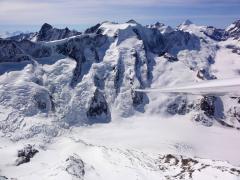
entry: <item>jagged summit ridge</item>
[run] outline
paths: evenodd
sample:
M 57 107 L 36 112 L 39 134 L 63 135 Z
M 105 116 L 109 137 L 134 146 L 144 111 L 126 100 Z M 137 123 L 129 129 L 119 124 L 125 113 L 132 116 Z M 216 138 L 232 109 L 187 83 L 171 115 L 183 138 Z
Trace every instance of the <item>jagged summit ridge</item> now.
M 190 25 L 174 29 L 160 23 L 148 26 L 144 26 L 138 23 L 119 23 L 103 22 L 89 28 L 82 34 L 71 34 L 68 29 L 58 29 L 46 24 L 40 29 L 41 33 L 0 40 L 0 152 L 1 156 L 0 167 L 0 179 L 38 179 L 41 173 L 41 179 L 137 179 L 149 179 L 153 180 L 166 179 L 237 179 L 240 175 L 240 168 L 229 164 L 239 165 L 240 137 L 238 131 L 240 127 L 240 97 L 235 97 L 208 95 L 195 95 L 159 93 L 147 93 L 135 91 L 136 89 L 173 87 L 177 89 L 181 85 L 215 79 L 226 79 L 231 81 L 233 77 L 239 77 L 240 57 L 240 47 L 239 40 L 228 35 L 227 31 L 208 26 Z M 220 88 L 215 85 L 211 88 Z
M 65 29 L 57 29 L 45 23 L 37 34 L 35 41 L 26 39 L 18 41 L 11 39 L 0 40 L 0 54 L 1 62 L 4 68 L 0 68 L 0 75 L 2 86 L 0 105 L 8 109 L 8 117 L 1 121 L 4 133 L 9 133 L 23 130 L 15 128 L 21 126 L 24 118 L 42 115 L 51 116 L 53 125 L 43 124 L 39 132 L 48 127 L 48 134 L 55 134 L 55 122 L 60 126 L 69 126 L 99 123 L 107 123 L 113 120 L 113 116 L 130 117 L 137 113 L 154 113 L 176 115 L 186 115 L 193 114 L 191 119 L 208 126 L 213 125 L 217 119 L 215 115 L 216 111 L 210 114 L 201 104 L 207 105 L 211 110 L 230 100 L 233 105 L 220 112 L 225 115 L 221 120 L 231 126 L 238 127 L 238 115 L 234 114 L 234 109 L 238 109 L 237 99 L 233 100 L 220 99 L 213 97 L 197 97 L 187 98 L 183 96 L 174 97 L 168 96 L 160 98 L 154 94 L 146 94 L 142 92 L 134 92 L 136 88 L 158 87 L 181 83 L 214 79 L 222 77 L 221 70 L 216 67 L 220 50 L 234 51 L 230 55 L 238 60 L 237 47 L 227 46 L 221 44 L 222 39 L 217 40 L 213 38 L 220 36 L 213 28 L 194 25 L 179 29 L 172 29 L 165 32 L 158 28 L 167 27 L 158 23 L 153 26 L 144 26 L 134 23 L 121 23 L 102 22 L 88 29 L 82 34 Z M 25 126 L 25 133 L 29 135 L 36 125 Z M 3 63 L 14 63 L 13 70 Z M 233 69 L 231 76 L 236 75 L 238 71 Z M 12 97 L 7 96 L 7 92 L 11 93 Z M 14 126 L 10 125 L 14 122 Z
M 67 27 L 63 29 L 56 28 L 51 25 L 47 23 L 44 23 L 38 32 L 24 33 L 19 33 L 21 34 L 14 36 L 6 38 L 10 40 L 20 41 L 25 40 L 29 40 L 34 42 L 39 41 L 46 41 L 44 42 L 50 41 L 59 40 L 82 34 L 82 33 L 75 30 L 71 30 L 68 28 Z
M 44 23 L 41 27 L 39 32 L 41 32 L 46 33 L 48 30 L 53 29 L 53 26 L 47 23 Z
M 74 30 L 70 31 L 67 27 L 63 29 L 54 28 L 49 24 L 48 23 L 44 23 L 41 28 L 36 37 L 36 41 L 49 41 L 58 40 L 66 38 L 77 35 L 80 35 L 81 33 Z

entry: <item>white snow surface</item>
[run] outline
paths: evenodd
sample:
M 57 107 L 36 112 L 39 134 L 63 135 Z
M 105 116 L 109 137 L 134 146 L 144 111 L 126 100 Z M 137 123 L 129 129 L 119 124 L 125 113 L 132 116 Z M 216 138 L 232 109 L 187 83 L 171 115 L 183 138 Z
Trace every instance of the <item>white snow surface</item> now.
M 74 88 L 70 86 L 77 63 L 74 59 L 56 52 L 56 47 L 71 40 L 75 43 L 84 36 L 80 35 L 66 39 L 41 43 L 52 50 L 53 54 L 49 57 L 35 59 L 29 62 L 5 62 L 0 64 L 0 175 L 20 180 L 45 179 L 55 180 L 80 179 L 92 180 L 101 179 L 107 180 L 118 179 L 138 179 L 142 180 L 167 179 L 240 179 L 240 158 L 239 154 L 240 144 L 240 123 L 236 118 L 236 113 L 240 108 L 237 97 L 229 98 L 230 90 L 239 93 L 240 55 L 233 52 L 229 45 L 240 48 L 239 41 L 231 39 L 222 42 L 218 42 L 206 36 L 203 32 L 206 27 L 193 24 L 188 22 L 183 24 L 176 30 L 163 31 L 159 29 L 154 31 L 135 23 L 127 23 L 121 24 L 105 22 L 99 28 L 104 36 L 109 37 L 103 46 L 95 48 L 101 61 L 97 63 L 89 41 L 83 51 L 86 59 L 82 66 L 81 79 Z M 194 110 L 182 115 L 177 114 L 171 115 L 166 110 L 169 104 L 184 101 L 197 103 L 202 99 L 202 95 L 229 95 L 217 98 L 224 114 L 223 121 L 232 126 L 226 127 L 215 121 L 210 128 L 192 120 L 196 113 L 202 113 L 202 110 Z M 100 99 L 105 98 L 111 113 L 111 122 L 106 124 L 97 123 L 89 126 L 86 111 L 90 105 L 97 88 L 102 95 Z M 152 37 L 170 36 L 173 32 L 177 34 L 171 38 L 172 42 L 168 42 L 169 52 L 177 61 L 171 62 L 165 55 L 161 56 L 155 52 L 144 49 L 147 43 L 151 45 L 156 44 L 161 40 Z M 146 105 L 137 110 L 133 105 L 133 90 L 147 87 L 166 92 L 191 93 L 195 95 L 148 92 L 148 100 L 143 100 Z M 40 151 L 28 162 L 17 167 L 14 163 L 17 158 L 17 151 L 27 144 L 33 144 Z M 207 73 L 202 79 L 196 76 L 204 69 Z M 192 158 L 190 164 L 184 165 L 184 158 Z M 167 154 L 171 154 L 174 158 L 166 158 Z M 213 77 L 218 80 L 204 81 Z M 209 57 L 214 61 L 209 64 Z M 185 31 L 191 34 L 181 34 Z
M 181 172 L 181 165 L 174 166 L 174 160 L 172 165 L 158 159 L 167 154 L 172 154 L 178 158 L 180 154 L 187 158 L 191 157 L 198 161 L 197 165 L 192 166 L 193 169 L 204 167 L 202 171 L 195 170 L 192 176 L 195 179 L 239 179 L 239 175 L 226 171 L 235 167 L 229 164 L 230 162 L 236 166 L 239 165 L 240 160 L 238 155 L 240 146 L 239 142 L 240 138 L 238 130 L 224 129 L 221 127 L 208 128 L 201 126 L 197 126 L 184 118 L 180 117 L 176 117 L 167 119 L 155 116 L 150 118 L 148 115 L 113 122 L 109 124 L 100 124 L 87 127 L 77 127 L 70 130 L 65 135 L 46 141 L 40 140 L 37 138 L 15 142 L 11 142 L 5 138 L 1 138 L 1 144 L 0 149 L 1 159 L 0 164 L 1 174 L 10 178 L 25 179 L 81 179 L 71 175 L 66 170 L 67 164 L 66 159 L 72 156 L 81 159 L 84 163 L 85 172 L 84 179 L 133 179 L 137 177 L 139 179 L 167 179 L 168 175 L 172 179 L 181 179 L 177 176 L 173 177 Z M 39 150 L 39 153 L 29 163 L 18 166 L 14 165 L 17 150 L 22 148 L 26 143 L 34 143 Z M 159 169 L 161 165 L 167 169 L 163 170 Z M 187 174 L 183 179 L 190 179 Z M 206 159 L 222 160 L 216 161 Z M 220 169 L 226 169 L 224 172 Z

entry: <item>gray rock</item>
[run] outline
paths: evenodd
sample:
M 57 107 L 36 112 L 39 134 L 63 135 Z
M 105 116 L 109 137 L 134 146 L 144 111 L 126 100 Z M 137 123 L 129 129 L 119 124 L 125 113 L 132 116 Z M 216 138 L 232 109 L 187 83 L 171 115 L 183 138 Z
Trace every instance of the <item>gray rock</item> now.
M 234 22 L 233 23 L 231 27 L 232 28 L 227 29 L 228 37 L 233 37 L 235 39 L 239 39 L 240 37 L 240 20 L 238 20 Z
M 218 29 L 212 26 L 208 26 L 207 28 L 203 33 L 207 36 L 214 40 L 219 41 L 226 40 L 226 32 L 222 29 Z
M 91 102 L 90 106 L 87 112 L 87 117 L 91 120 L 89 120 L 90 122 L 88 123 L 92 124 L 97 122 L 106 123 L 110 122 L 111 118 L 111 114 L 109 109 L 105 98 L 102 92 L 97 89 L 96 90 L 92 99 Z
M 6 180 L 9 179 L 5 176 L 0 176 L 0 180 Z
M 28 145 L 23 148 L 24 149 L 19 150 L 17 155 L 18 157 L 18 158 L 15 163 L 16 165 L 17 166 L 18 166 L 24 163 L 30 162 L 30 159 L 34 157 L 35 154 L 39 152 L 39 151 L 32 146 L 33 145 L 28 144 Z
M 81 33 L 74 30 L 69 30 L 68 28 L 62 29 L 53 28 L 50 24 L 44 23 L 46 24 L 43 24 L 40 30 L 37 35 L 37 41 L 49 41 L 58 40 L 66 38 L 73 36 L 80 35 Z
M 178 60 L 178 58 L 174 56 L 170 55 L 172 54 L 166 53 L 162 56 L 166 59 L 167 59 L 168 62 L 177 62 Z
M 204 113 L 198 113 L 200 114 L 196 114 L 193 118 L 193 120 L 200 123 L 205 126 L 209 127 L 213 125 L 213 123 L 214 119 L 211 117 L 206 116 Z
M 215 79 L 217 78 L 213 75 L 211 75 L 207 69 L 200 69 L 199 71 L 198 69 L 197 76 L 198 78 L 204 80 L 210 80 Z
M 184 115 L 190 111 L 189 109 L 190 107 L 187 103 L 186 99 L 179 97 L 177 98 L 172 102 L 168 104 L 167 108 L 167 112 L 172 115 L 178 114 L 180 115 Z
M 89 28 L 85 30 L 85 33 L 88 34 L 92 33 L 96 33 L 98 29 L 101 25 L 99 22 L 97 25 L 96 23 L 96 25 Z
M 204 96 L 201 100 L 200 104 L 200 108 L 204 113 L 205 115 L 209 117 L 213 117 L 215 112 L 215 105 L 216 97 L 212 96 Z
M 66 163 L 66 169 L 67 173 L 81 180 L 84 179 L 85 171 L 85 167 L 84 162 L 76 155 L 72 155 L 74 156 L 70 156 L 66 161 L 67 165 Z

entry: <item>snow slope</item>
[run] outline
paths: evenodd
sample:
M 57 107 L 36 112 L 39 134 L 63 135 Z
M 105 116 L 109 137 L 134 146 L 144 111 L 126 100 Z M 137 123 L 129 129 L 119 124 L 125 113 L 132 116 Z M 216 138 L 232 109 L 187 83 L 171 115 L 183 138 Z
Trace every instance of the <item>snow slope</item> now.
M 63 136 L 51 140 L 47 143 L 37 139 L 20 141 L 14 143 L 2 138 L 0 151 L 3 158 L 0 163 L 1 174 L 10 178 L 27 179 L 88 179 L 132 179 L 136 178 L 141 179 L 192 179 L 227 179 L 238 179 L 240 174 L 238 168 L 234 171 L 235 167 L 229 164 L 239 165 L 238 150 L 240 146 L 239 141 L 240 138 L 238 130 L 224 129 L 220 127 L 210 128 L 195 125 L 183 118 L 179 117 L 171 118 L 167 120 L 159 117 L 155 117 L 149 118 L 148 115 L 139 117 L 126 119 L 108 124 L 101 124 L 88 127 L 78 127 L 73 129 Z M 29 163 L 18 166 L 14 165 L 17 150 L 22 148 L 26 143 L 34 143 L 40 152 Z M 80 175 L 81 165 L 80 160 L 84 161 L 84 175 Z M 65 161 L 70 157 L 74 157 L 76 161 L 72 162 Z M 66 167 L 75 168 L 70 171 Z M 206 160 L 208 159 L 221 160 L 221 161 Z M 185 155 L 183 157 L 177 154 Z M 205 159 L 196 158 L 200 157 Z
M 82 34 L 78 32 L 72 32 L 67 29 L 59 30 L 45 23 L 37 35 L 39 39 L 34 41 L 27 38 L 20 39 L 0 39 L 0 130 L 1 134 L 0 159 L 0 179 L 4 177 L 22 179 L 57 179 L 205 179 L 239 179 L 239 172 L 240 160 L 238 155 L 239 143 L 240 114 L 239 91 L 239 77 L 240 47 L 239 40 L 228 34 L 228 30 L 220 30 L 213 27 L 199 26 L 187 21 L 175 29 L 159 24 L 146 27 L 132 20 L 121 24 L 109 22 L 104 22 L 88 29 Z M 40 151 L 27 163 L 16 166 L 17 151 L 27 144 L 33 144 Z M 166 93 L 136 91 L 136 89 L 155 89 Z

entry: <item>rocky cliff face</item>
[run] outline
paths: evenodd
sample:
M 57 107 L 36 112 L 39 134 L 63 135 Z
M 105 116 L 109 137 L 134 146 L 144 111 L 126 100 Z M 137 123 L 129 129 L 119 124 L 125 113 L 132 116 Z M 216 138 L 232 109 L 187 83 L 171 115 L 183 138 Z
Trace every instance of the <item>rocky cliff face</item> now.
M 215 97 L 204 97 L 198 96 L 194 97 L 148 94 L 133 91 L 137 88 L 158 87 L 182 83 L 216 79 L 221 69 L 216 69 L 219 61 L 217 57 L 219 51 L 225 49 L 229 39 L 233 36 L 238 36 L 237 31 L 234 27 L 229 28 L 226 32 L 212 27 L 197 26 L 187 21 L 174 30 L 164 31 L 162 24 L 158 23 L 154 25 L 145 27 L 132 20 L 123 24 L 105 22 L 87 29 L 84 34 L 66 29 L 57 29 L 48 24 L 44 24 L 41 29 L 35 36 L 35 41 L 27 39 L 19 40 L 10 39 L 6 40 L 0 38 L 0 61 L 3 68 L 0 68 L 0 105 L 7 110 L 7 116 L 1 121 L 4 132 L 12 132 L 25 123 L 24 118 L 43 114 L 53 119 L 53 123 L 57 122 L 59 126 L 68 126 L 80 124 L 106 123 L 111 121 L 113 116 L 129 117 L 137 112 L 176 115 L 194 114 L 192 119 L 206 125 L 211 125 L 219 121 L 219 116 L 216 116 L 216 111 L 222 113 L 221 121 L 225 121 L 232 126 L 239 127 L 238 112 L 233 113 L 232 106 L 225 109 L 219 108 L 219 103 L 223 105 L 230 100 L 218 98 L 218 103 L 215 103 Z M 44 124 L 40 129 L 39 125 L 24 126 L 30 131 L 42 131 L 43 126 L 50 133 L 55 133 L 50 124 Z M 239 61 L 240 57 L 235 53 L 235 61 Z M 10 69 L 6 63 L 14 63 Z M 230 117 L 227 112 L 231 114 L 231 121 L 226 120 Z M 11 118 L 18 113 L 18 117 Z M 233 47 L 238 47 L 237 42 Z M 10 123 L 15 122 L 14 127 Z
M 37 33 L 36 37 L 36 41 L 49 41 L 58 40 L 66 38 L 73 36 L 79 35 L 82 33 L 72 30 L 74 31 L 69 30 L 68 28 L 62 29 L 53 28 L 50 24 L 44 23 L 39 32 Z

